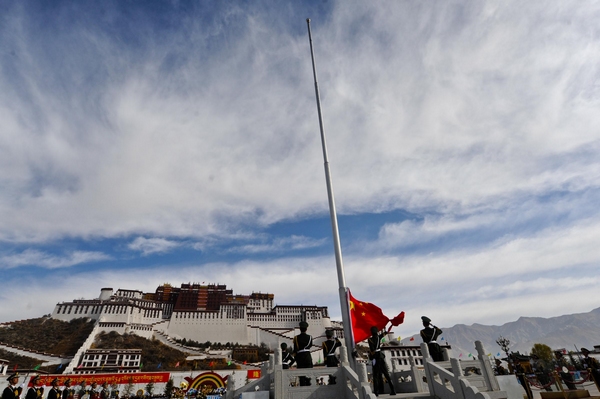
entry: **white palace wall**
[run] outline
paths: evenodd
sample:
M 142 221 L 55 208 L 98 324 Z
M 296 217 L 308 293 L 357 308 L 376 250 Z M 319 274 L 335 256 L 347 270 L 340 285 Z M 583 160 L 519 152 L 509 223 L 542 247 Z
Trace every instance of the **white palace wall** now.
M 98 320 L 101 314 L 102 306 L 98 300 L 93 300 L 85 301 L 81 300 L 68 303 L 57 304 L 52 314 L 52 318 L 65 321 L 69 321 L 76 318 L 81 318 L 83 317 Z
M 272 306 L 272 298 L 253 300 L 251 307 L 240 303 L 223 304 L 218 311 L 176 311 L 166 318 L 163 312 L 164 303 L 141 299 L 144 293 L 133 290 L 118 290 L 116 294 L 109 288 L 103 288 L 99 298 L 90 300 L 78 300 L 56 304 L 52 317 L 56 319 L 67 321 L 77 318 L 85 317 L 98 321 L 100 331 L 116 331 L 120 333 L 133 333 L 148 338 L 152 337 L 154 331 L 163 331 L 166 335 L 179 339 L 185 338 L 203 343 L 207 341 L 211 342 L 249 344 L 259 345 L 264 343 L 271 347 L 279 346 L 282 341 L 290 345 L 294 335 L 298 333 L 298 323 L 303 320 L 309 323 L 308 334 L 313 336 L 314 345 L 319 345 L 324 339 L 325 330 L 332 326 L 326 307 L 308 306 Z
M 203 343 L 207 341 L 225 343 L 229 342 L 234 343 L 246 344 L 250 343 L 247 331 L 247 323 L 245 318 L 233 318 L 221 317 L 221 312 L 209 311 L 191 311 L 187 312 L 173 312 L 166 333 L 168 335 L 180 339 L 184 338 Z
M 100 299 L 90 301 L 76 301 L 69 303 L 65 303 L 57 304 L 52 314 L 53 318 L 65 321 L 83 317 L 95 320 L 102 320 L 108 322 L 146 324 L 151 324 L 162 320 L 162 309 L 153 305 L 153 307 L 142 307 L 138 304 L 112 302 L 104 303 L 100 303 Z

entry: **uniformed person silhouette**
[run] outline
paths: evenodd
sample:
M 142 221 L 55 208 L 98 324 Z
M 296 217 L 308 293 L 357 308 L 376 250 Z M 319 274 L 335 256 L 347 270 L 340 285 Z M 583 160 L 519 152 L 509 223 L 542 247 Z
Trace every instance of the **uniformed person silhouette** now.
M 30 382 L 31 386 L 29 388 L 25 397 L 25 399 L 42 399 L 43 397 L 44 387 L 41 387 L 39 384 L 41 378 L 40 375 L 37 375 L 32 378 Z
M 427 344 L 430 354 L 432 358 L 435 362 L 444 360 L 443 352 L 436 340 L 442 334 L 442 330 L 432 324 L 431 323 L 431 319 L 425 316 L 421 317 L 423 324 L 424 328 L 420 332 L 423 342 Z
M 566 386 L 567 386 L 568 390 L 576 390 L 576 387 L 574 383 L 573 376 L 570 374 L 569 369 L 570 363 L 563 357 L 563 353 L 560 351 L 555 351 L 556 365 L 556 369 L 560 375 L 561 378 Z
M 325 340 L 322 344 L 323 355 L 325 360 L 325 365 L 328 367 L 336 367 L 339 365 L 339 361 L 335 354 L 337 348 L 341 346 L 341 343 L 337 337 L 333 337 L 333 330 L 327 330 L 326 333 L 327 340 Z
M 62 393 L 62 399 L 73 399 L 75 390 L 71 388 L 71 381 L 68 377 L 63 383 L 64 387 Z
M 47 398 L 48 399 L 61 399 L 61 392 L 59 388 L 59 380 L 58 378 L 54 378 L 51 382 L 52 387 L 48 393 Z
M 89 399 L 100 399 L 100 397 L 99 393 L 97 389 L 97 382 L 95 381 L 94 380 L 91 384 L 89 391 Z
M 108 384 L 106 381 L 102 383 L 102 388 L 100 392 L 100 399 L 109 399 L 110 395 L 110 393 L 108 389 Z
M 333 337 L 333 330 L 326 330 L 326 335 L 327 339 L 322 344 L 322 349 L 326 367 L 338 367 L 339 361 L 335 353 L 337 348 L 341 346 L 341 343 L 337 337 Z M 328 384 L 331 385 L 336 384 L 336 377 L 333 375 L 329 375 L 329 379 Z
M 381 350 L 381 341 L 387 333 L 386 331 L 379 333 L 377 326 L 371 326 L 371 337 L 368 338 L 369 350 L 369 358 L 372 364 L 374 392 L 376 396 L 384 393 L 384 386 L 383 377 L 385 377 L 390 387 L 390 395 L 396 395 L 393 383 L 390 377 L 387 365 L 385 361 L 385 356 Z
M 299 324 L 300 334 L 295 336 L 293 341 L 294 343 L 294 356 L 296 360 L 297 368 L 312 368 L 313 366 L 311 353 L 312 341 L 312 337 L 306 333 L 309 324 L 302 320 Z M 308 377 L 303 376 L 299 377 L 301 386 L 306 386 L 311 385 L 310 378 Z
M 581 348 L 581 351 L 584 356 L 582 359 L 583 367 L 586 369 L 590 369 L 592 377 L 598 389 L 600 390 L 600 362 L 595 358 L 589 356 L 590 352 L 587 348 Z
M 22 392 L 22 388 L 17 386 L 19 378 L 18 373 L 12 373 L 7 379 L 8 385 L 3 391 L 2 395 L 2 399 L 19 399 Z
M 281 343 L 280 348 L 281 346 L 282 354 L 282 363 L 283 369 L 289 369 L 295 362 L 295 360 L 291 353 L 288 350 L 287 344 L 285 343 Z

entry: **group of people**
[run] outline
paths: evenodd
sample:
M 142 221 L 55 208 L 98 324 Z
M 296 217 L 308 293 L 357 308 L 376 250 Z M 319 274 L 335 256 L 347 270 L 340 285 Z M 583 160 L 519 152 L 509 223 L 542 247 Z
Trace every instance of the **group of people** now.
M 68 377 L 63 383 L 64 386 L 61 390 L 59 379 L 55 377 L 51 382 L 51 387 L 45 397 L 45 399 L 73 399 L 75 395 L 75 390 L 71 386 L 71 381 Z M 2 393 L 2 399 L 21 399 L 23 387 L 18 385 L 20 377 L 18 373 L 14 373 L 7 378 L 9 383 Z M 105 381 L 99 391 L 96 382 L 93 382 L 89 388 L 78 393 L 80 398 L 87 394 L 90 399 L 110 399 L 110 392 L 108 389 L 108 385 Z M 24 399 L 44 399 L 44 390 L 44 386 L 40 385 L 41 379 L 40 375 L 33 376 L 29 383 L 30 387 L 28 389 Z
M 311 335 L 307 334 L 308 323 L 304 321 L 299 323 L 300 334 L 296 335 L 293 340 L 293 351 L 290 352 L 286 343 L 281 343 L 282 357 L 282 363 L 283 369 L 289 369 L 295 362 L 298 369 L 314 367 L 311 352 L 311 348 L 313 344 L 313 340 Z M 341 346 L 341 342 L 333 335 L 333 331 L 327 329 L 326 334 L 326 340 L 322 343 L 322 347 L 324 362 L 327 367 L 338 367 L 339 361 L 335 353 L 337 348 Z M 310 377 L 301 376 L 299 378 L 300 386 L 306 386 L 311 385 Z M 335 376 L 330 374 L 328 384 L 336 384 Z
M 590 378 L 600 390 L 600 362 L 589 354 L 592 352 L 585 348 L 581 348 L 581 354 L 577 360 L 572 363 L 564 355 L 562 351 L 554 351 L 554 358 L 551 363 L 532 354 L 529 362 L 531 370 L 527 364 L 524 368 L 521 362 L 514 355 L 510 355 L 507 360 L 510 364 L 511 371 L 515 374 L 523 387 L 528 386 L 527 379 L 529 374 L 535 375 L 537 382 L 536 387 L 543 389 L 547 391 L 552 391 L 552 386 L 558 377 L 567 390 L 577 390 L 576 382 L 572 373 L 576 371 L 590 371 Z M 506 375 L 511 373 L 502 365 L 501 359 L 495 359 L 495 365 L 494 369 L 495 375 Z M 528 397 L 532 397 L 531 393 L 527 388 L 526 390 Z
M 286 342 L 281 344 L 282 354 L 282 364 L 284 369 L 289 369 L 295 362 L 298 369 L 305 368 L 312 368 L 313 364 L 311 352 L 311 348 L 313 344 L 313 340 L 311 335 L 307 334 L 308 323 L 304 321 L 299 323 L 300 334 L 296 335 L 293 340 L 293 352 L 289 353 Z M 341 346 L 341 342 L 333 336 L 333 331 L 327 329 L 326 334 L 327 339 L 322 344 L 322 349 L 326 367 L 336 367 L 340 364 L 335 354 L 336 349 Z M 299 378 L 300 386 L 306 386 L 311 385 L 310 377 L 301 376 Z M 335 384 L 335 377 L 330 375 L 328 383 Z
M 575 390 L 577 389 L 573 375 L 569 372 L 576 369 L 565 357 L 561 351 L 555 351 L 555 368 L 564 384 L 565 384 L 568 390 Z M 581 352 L 583 356 L 579 359 L 581 364 L 580 368 L 584 370 L 591 370 L 591 379 L 600 390 L 600 362 L 595 358 L 590 356 L 590 351 L 586 348 L 582 348 Z
M 371 335 L 368 339 L 369 351 L 369 359 L 372 365 L 374 392 L 377 396 L 384 391 L 384 376 L 388 383 L 390 388 L 390 395 L 397 395 L 385 360 L 385 356 L 381 349 L 382 341 L 389 331 L 381 331 L 374 325 L 371 329 Z M 282 365 L 284 369 L 289 369 L 295 362 L 298 369 L 314 367 L 311 354 L 312 338 L 307 332 L 308 322 L 302 321 L 299 325 L 300 333 L 293 338 L 293 351 L 289 351 L 286 343 L 281 343 L 282 355 Z M 434 361 L 443 361 L 444 357 L 442 349 L 437 342 L 437 338 L 442 334 L 442 330 L 432 324 L 428 317 L 422 316 L 423 328 L 420 332 L 422 339 L 427 345 L 431 356 Z M 326 330 L 326 339 L 322 344 L 322 350 L 325 366 L 330 367 L 338 367 L 339 361 L 335 353 L 342 343 L 334 336 L 332 330 Z M 299 386 L 311 386 L 310 377 L 301 376 L 299 380 Z M 328 384 L 336 384 L 335 376 L 330 374 Z

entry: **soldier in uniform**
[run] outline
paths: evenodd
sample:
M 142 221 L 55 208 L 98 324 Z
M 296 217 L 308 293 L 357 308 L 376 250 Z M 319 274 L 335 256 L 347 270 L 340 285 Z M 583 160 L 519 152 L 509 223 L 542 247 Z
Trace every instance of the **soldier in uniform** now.
M 371 331 L 372 335 L 368 338 L 369 352 L 369 358 L 372 362 L 373 378 L 374 392 L 376 396 L 384 393 L 384 387 L 383 377 L 384 375 L 390 387 L 390 395 L 396 395 L 393 383 L 390 377 L 384 354 L 381 350 L 381 341 L 387 333 L 386 331 L 379 333 L 377 326 L 372 326 Z
M 430 354 L 432 358 L 435 362 L 444 360 L 442 350 L 436 340 L 442 334 L 442 330 L 432 324 L 431 323 L 431 319 L 425 316 L 421 317 L 423 324 L 424 328 L 420 332 L 423 342 L 427 344 Z
M 14 373 L 7 378 L 8 385 L 3 391 L 2 395 L 2 399 L 19 399 L 22 392 L 22 388 L 17 386 L 19 378 L 18 373 Z
M 295 336 L 293 341 L 294 343 L 294 355 L 297 364 L 297 368 L 312 368 L 313 366 L 312 357 L 310 352 L 312 345 L 312 337 L 306 333 L 308 327 L 308 323 L 304 321 L 300 321 L 299 326 L 301 333 Z M 310 378 L 308 377 L 303 376 L 299 377 L 301 386 L 306 386 L 311 385 Z
M 89 399 L 100 399 L 99 393 L 97 389 L 97 382 L 93 380 L 88 391 Z
M 30 383 L 31 385 L 28 390 L 25 399 L 42 399 L 43 397 L 44 388 L 40 386 L 39 385 L 40 379 L 40 375 L 36 375 L 31 379 Z
M 88 392 L 86 388 L 86 382 L 87 381 L 83 380 L 79 383 L 78 396 L 79 399 L 80 399 L 84 398 L 84 396 L 88 394 Z M 89 398 L 89 394 L 86 398 L 84 399 L 88 399 Z
M 336 349 L 342 345 L 339 339 L 333 337 L 333 330 L 327 330 L 326 333 L 327 340 L 322 343 L 323 355 L 325 359 L 325 363 L 327 367 L 336 367 L 339 365 L 339 361 L 335 354 Z
M 51 382 L 52 387 L 49 392 L 47 396 L 47 399 L 61 399 L 61 392 L 59 388 L 59 380 L 58 378 L 54 378 Z
M 569 364 L 567 360 L 563 356 L 562 351 L 555 351 L 556 365 L 556 371 L 560 374 L 561 378 L 569 390 L 576 390 L 576 387 L 574 383 L 573 377 L 569 371 Z
M 600 362 L 595 358 L 589 356 L 590 352 L 587 348 L 582 348 L 581 351 L 584 356 L 582 360 L 583 366 L 586 369 L 591 369 L 591 374 L 596 385 L 600 391 Z
M 71 388 L 71 381 L 68 377 L 64 382 L 64 388 L 62 392 L 62 399 L 73 399 L 75 390 Z
M 322 344 L 323 355 L 325 360 L 325 365 L 328 367 L 338 367 L 339 361 L 335 354 L 336 349 L 342 345 L 338 338 L 333 337 L 333 330 L 326 330 L 326 335 L 327 339 Z M 328 384 L 332 385 L 336 383 L 336 377 L 332 375 L 329 375 L 329 380 Z
M 281 343 L 280 348 L 281 346 L 282 354 L 282 363 L 283 369 L 289 369 L 295 362 L 295 360 L 291 353 L 288 351 L 287 344 L 285 343 Z
M 109 399 L 110 395 L 110 393 L 108 389 L 108 384 L 106 381 L 102 383 L 102 388 L 100 392 L 100 399 Z

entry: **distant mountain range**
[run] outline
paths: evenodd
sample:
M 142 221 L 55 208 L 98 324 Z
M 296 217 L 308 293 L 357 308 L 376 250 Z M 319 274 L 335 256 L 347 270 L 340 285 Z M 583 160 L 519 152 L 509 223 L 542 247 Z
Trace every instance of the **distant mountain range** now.
M 550 318 L 528 317 L 521 317 L 516 321 L 507 323 L 501 326 L 490 326 L 475 324 L 469 326 L 461 324 L 446 328 L 439 326 L 443 331 L 443 340 L 437 339 L 440 344 L 447 342 L 452 346 L 452 357 L 458 357 L 461 353 L 467 357 L 469 353 L 476 354 L 474 343 L 477 339 L 482 342 L 486 352 L 496 356 L 499 352 L 502 358 L 506 356 L 495 342 L 501 336 L 510 340 L 510 351 L 518 351 L 522 354 L 529 353 L 535 343 L 543 343 L 554 349 L 565 349 L 570 352 L 583 347 L 593 350 L 594 345 L 600 345 L 600 307 L 587 313 L 566 315 Z M 414 335 L 415 340 L 409 343 L 410 337 L 400 341 L 406 345 L 422 342 L 419 335 Z

